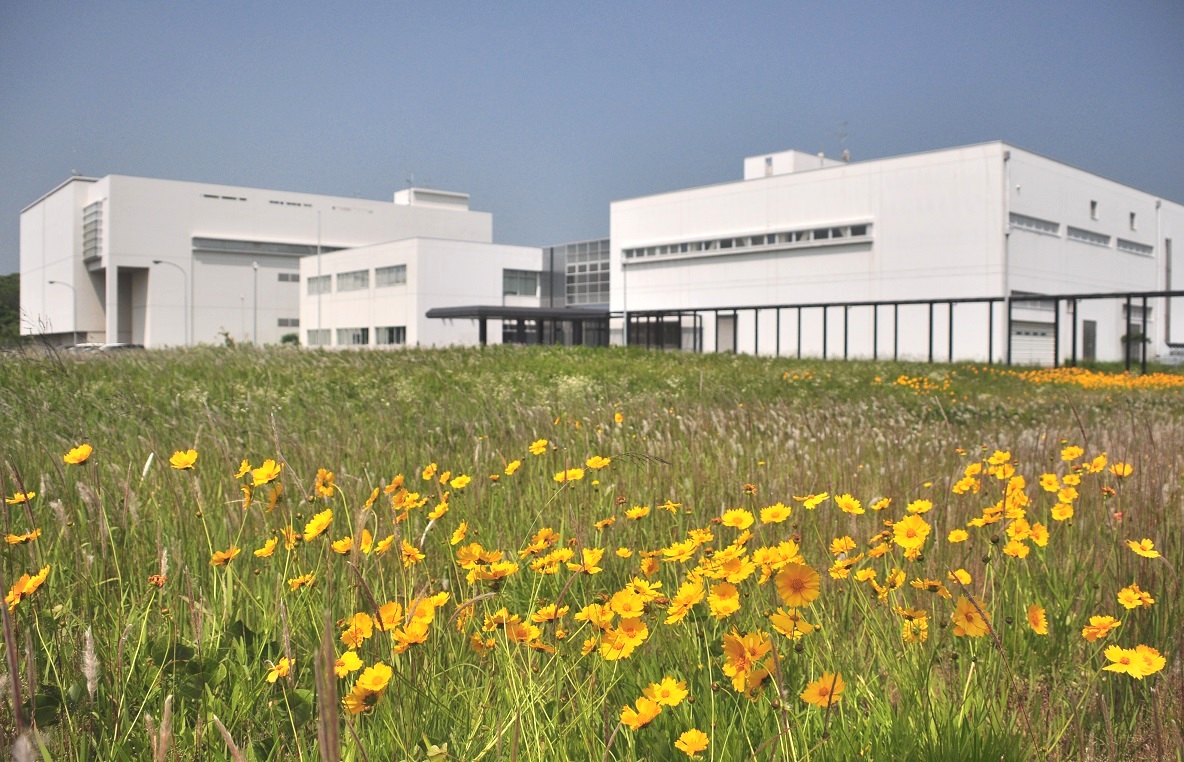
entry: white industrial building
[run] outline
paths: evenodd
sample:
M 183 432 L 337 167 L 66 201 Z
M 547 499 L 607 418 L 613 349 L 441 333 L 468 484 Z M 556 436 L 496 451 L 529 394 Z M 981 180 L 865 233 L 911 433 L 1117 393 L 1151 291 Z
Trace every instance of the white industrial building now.
M 470 210 L 468 195 L 410 187 L 387 202 L 134 177 L 70 178 L 21 212 L 22 331 L 63 343 L 93 341 L 164 346 L 237 340 L 271 344 L 292 333 L 311 347 L 385 347 L 491 343 L 616 343 L 696 350 L 810 356 L 1050 362 L 1054 359 L 1119 360 L 1127 342 L 1163 357 L 1184 334 L 1181 312 L 1168 298 L 1121 300 L 1039 300 L 1032 297 L 1172 290 L 1172 241 L 1184 237 L 1184 206 L 1003 143 L 991 143 L 853 163 L 794 151 L 747 157 L 742 180 L 612 203 L 611 238 L 538 248 L 493 244 L 491 215 Z
M 101 178 L 72 177 L 21 211 L 20 223 L 22 335 L 38 334 L 58 343 L 84 342 L 133 343 L 153 347 L 237 340 L 268 344 L 300 331 L 301 260 L 345 248 L 419 237 L 487 245 L 493 239 L 491 214 L 469 210 L 467 194 L 412 188 L 397 192 L 392 202 L 112 175 Z
M 725 351 L 820 355 L 829 344 L 829 356 L 880 357 L 924 358 L 940 347 L 937 359 L 964 359 L 1006 361 L 1008 314 L 1005 303 L 938 305 L 930 332 L 930 305 L 794 309 L 793 305 L 878 302 L 1170 290 L 1172 241 L 1184 238 L 1184 206 L 1000 142 L 888 158 L 850 163 L 792 151 L 745 158 L 744 180 L 614 202 L 611 206 L 611 311 L 631 318 L 614 321 L 614 342 Z M 1079 331 L 1076 347 L 1083 359 L 1120 360 L 1127 328 L 1125 302 L 1079 301 L 1077 321 L 1050 302 L 1014 302 L 1010 324 L 1015 362 L 1052 362 L 1055 330 L 1062 360 L 1072 355 L 1071 325 Z M 1143 316 L 1139 299 L 1132 311 L 1132 337 L 1148 336 L 1151 356 L 1163 355 L 1173 335 L 1184 340 L 1179 308 L 1173 327 L 1169 299 L 1155 298 Z

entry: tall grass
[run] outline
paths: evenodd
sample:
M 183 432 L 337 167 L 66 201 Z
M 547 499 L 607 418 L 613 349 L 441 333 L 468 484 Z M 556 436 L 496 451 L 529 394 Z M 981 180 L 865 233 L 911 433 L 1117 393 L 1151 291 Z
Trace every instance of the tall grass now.
M 1182 398 L 1174 389 L 1091 388 L 989 369 L 571 349 L 500 348 L 369 354 L 213 348 L 112 357 L 19 356 L 0 363 L 0 488 L 38 496 L 4 509 L 4 534 L 42 529 L 39 539 L 3 548 L 3 584 L 50 565 L 45 586 L 15 607 L 5 648 L 0 713 L 0 749 L 18 743 L 51 759 L 426 759 L 431 748 L 457 759 L 685 759 L 672 742 L 692 726 L 707 733 L 709 759 L 1180 759 L 1182 711 L 1180 586 Z M 639 577 L 643 553 L 667 547 L 694 529 L 709 528 L 715 536 L 686 564 L 662 562 L 650 581 L 671 597 L 697 564 L 740 533 L 717 522 L 728 508 L 759 509 L 779 501 L 794 507 L 789 521 L 753 527 L 749 550 L 797 537 L 805 562 L 822 574 L 821 596 L 801 613 L 821 629 L 794 642 L 773 631 L 766 614 L 782 605 L 771 582 L 741 581 L 741 610 L 717 620 L 703 601 L 681 624 L 664 626 L 665 604 L 647 607 L 648 637 L 627 660 L 580 654 L 596 628 L 571 616 Z M 411 608 L 438 591 L 448 593 L 425 642 L 393 654 L 391 633 L 377 631 L 356 649 L 364 665 L 391 664 L 391 682 L 372 709 L 352 716 L 340 706 L 362 671 L 338 679 L 330 662 L 344 653 L 341 622 L 392 601 Z M 899 549 L 854 567 L 944 581 L 953 601 L 905 584 L 881 599 L 867 583 L 828 576 L 831 539 L 849 534 L 864 552 L 869 539 L 919 497 L 933 501 L 932 531 L 920 560 L 906 561 Z M 1050 527 L 1050 541 L 1021 560 L 1002 554 L 1005 522 L 974 530 L 965 544 L 945 537 L 1003 496 L 1003 482 L 984 477 L 979 494 L 951 492 L 966 467 L 997 450 L 1009 451 L 1031 499 L 1029 518 Z M 1049 520 L 1052 497 L 1036 485 L 1042 472 L 1069 473 L 1059 454 L 1066 443 L 1134 465 L 1132 476 L 1086 475 L 1071 523 Z M 737 692 L 722 671 L 724 635 L 761 630 L 773 640 L 771 677 L 752 695 Z M 600 574 L 537 575 L 518 553 L 545 526 L 571 549 L 606 548 Z M 503 609 L 522 618 L 555 601 L 571 607 L 563 622 L 539 625 L 551 653 L 511 641 L 504 628 L 481 632 L 485 617 Z M 621 709 L 666 675 L 686 682 L 689 698 L 636 731 L 620 725 Z M 1167 669 L 1143 680 L 1104 671 L 1100 646 L 1152 645 L 1167 657 Z M 521 564 L 504 580 L 469 583 L 454 554 L 472 541 Z M 239 464 L 279 460 L 284 498 L 267 514 L 263 487 L 244 511 Z M 251 552 L 287 525 L 300 531 L 313 515 L 331 507 L 335 519 L 324 536 L 260 559 Z M 991 619 L 991 637 L 956 637 L 949 622 L 957 597 L 977 595 Z M 367 511 L 362 504 L 399 474 L 429 501 L 402 521 L 385 493 Z M 841 701 L 824 710 L 805 704 L 797 695 L 824 672 L 840 672 L 848 685 Z M 823 491 L 892 504 L 854 517 L 828 501 L 808 511 L 792 499 Z M 390 552 L 336 554 L 328 544 L 364 527 L 377 539 L 394 534 Z M 925 609 L 930 629 L 925 644 L 905 644 L 893 605 Z M 1098 613 L 1124 620 L 1106 640 L 1086 643 L 1080 629 Z M 563 485 L 552 477 L 596 455 L 614 458 L 610 466 Z M 1134 582 L 1157 599 L 1153 607 L 1127 612 L 1115 592 Z M 420 476 L 429 463 L 473 480 L 460 490 Z M 1051 634 L 1038 637 L 1026 624 L 1029 604 L 1045 606 Z M 1154 561 L 1132 554 L 1124 540 L 1148 537 L 1165 556 Z M 318 468 L 334 472 L 336 488 L 329 498 L 311 497 Z M 65 465 L 61 455 L 83 441 L 95 448 L 86 464 Z M 192 447 L 200 454 L 193 470 L 171 469 L 169 456 Z M 424 561 L 405 568 L 399 550 L 403 540 L 423 549 Z M 268 683 L 267 671 L 285 657 L 296 659 L 291 673 Z M 235 545 L 243 552 L 226 566 L 211 566 L 211 555 Z M 433 522 L 426 516 L 447 491 L 450 509 Z M 317 583 L 293 592 L 287 581 L 308 572 Z M 471 649 L 474 634 L 494 642 L 484 656 Z M 946 573 L 961 567 L 972 576 L 964 589 Z M 448 541 L 462 520 L 470 527 L 464 543 Z M 626 508 L 649 505 L 654 510 L 634 522 Z M 526 448 L 540 438 L 549 444 L 537 457 Z

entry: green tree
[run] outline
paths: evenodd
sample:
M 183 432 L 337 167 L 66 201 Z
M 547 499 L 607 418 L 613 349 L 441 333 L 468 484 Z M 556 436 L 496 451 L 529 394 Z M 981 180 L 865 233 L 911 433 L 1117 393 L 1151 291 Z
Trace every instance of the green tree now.
M 19 272 L 0 276 L 0 345 L 15 344 L 19 339 L 20 300 L 19 283 Z

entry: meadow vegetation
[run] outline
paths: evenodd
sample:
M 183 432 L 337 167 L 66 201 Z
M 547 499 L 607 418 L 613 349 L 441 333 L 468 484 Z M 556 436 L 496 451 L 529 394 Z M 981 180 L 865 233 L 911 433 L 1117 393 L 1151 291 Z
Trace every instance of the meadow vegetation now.
M 5 498 L 0 586 L 7 593 L 0 670 L 0 747 L 31 760 L 468 760 L 1181 759 L 1184 694 L 1180 572 L 1184 521 L 1184 376 L 803 360 L 532 347 L 378 353 L 331 353 L 246 347 L 96 356 L 7 355 L 0 364 L 0 483 Z

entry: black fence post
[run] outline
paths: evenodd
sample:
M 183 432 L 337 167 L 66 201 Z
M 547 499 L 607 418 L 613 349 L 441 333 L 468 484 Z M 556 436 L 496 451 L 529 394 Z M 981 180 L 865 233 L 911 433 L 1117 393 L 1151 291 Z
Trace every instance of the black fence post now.
M 899 327 L 899 303 L 893 303 L 893 360 L 898 361 L 898 349 Z
M 928 361 L 931 365 L 934 360 L 934 322 L 933 318 L 934 308 L 934 304 L 931 300 L 928 304 L 928 332 L 929 336 L 928 347 Z
M 948 331 L 948 362 L 953 363 L 954 359 L 954 301 L 948 303 L 949 320 Z
M 1060 298 L 1054 298 L 1054 348 L 1054 368 L 1060 367 L 1059 361 L 1060 357 Z
M 848 360 L 848 344 L 849 306 L 845 305 L 844 307 L 843 326 L 843 359 Z
M 1013 304 L 1010 295 L 1006 296 L 1007 304 L 1006 337 L 1006 364 L 1010 367 L 1012 364 L 1012 334 Z
M 797 344 L 796 355 L 799 360 L 801 357 L 802 333 L 802 307 L 798 306 L 797 309 Z
M 822 359 L 826 361 L 827 357 L 828 323 L 828 307 L 823 305 L 822 340 Z
M 1126 298 L 1126 331 L 1124 339 L 1124 354 L 1125 370 L 1129 372 L 1131 365 L 1131 343 L 1133 339 L 1132 335 L 1131 312 L 1132 301 L 1129 295 Z
M 752 309 L 754 321 L 754 356 L 759 357 L 759 308 Z
M 987 361 L 989 366 L 993 364 L 993 321 L 994 301 L 988 301 L 988 357 Z
M 878 360 L 878 304 L 873 306 L 873 361 Z
M 1148 338 L 1147 334 L 1148 326 L 1148 314 L 1147 297 L 1143 296 L 1141 302 L 1142 309 L 1140 339 L 1141 355 L 1141 374 L 1146 376 L 1147 370 L 1147 350 Z
M 781 337 L 781 307 L 776 307 L 776 320 L 775 343 L 775 357 L 780 357 Z
M 1077 317 L 1078 311 L 1078 300 L 1074 298 L 1071 302 L 1071 318 L 1072 322 L 1071 335 L 1072 346 L 1071 349 L 1071 367 L 1077 367 L 1078 363 L 1077 353 L 1078 335 L 1078 321 Z

